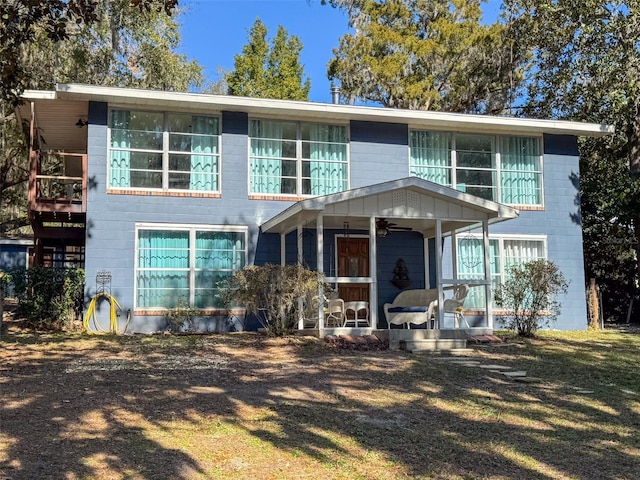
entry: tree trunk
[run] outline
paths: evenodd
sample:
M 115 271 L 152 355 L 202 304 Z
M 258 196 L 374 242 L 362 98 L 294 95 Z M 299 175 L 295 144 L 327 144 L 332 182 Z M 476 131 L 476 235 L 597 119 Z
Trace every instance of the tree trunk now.
M 635 109 L 634 115 L 630 122 L 628 142 L 629 144 L 628 154 L 631 182 L 640 182 L 640 99 L 638 99 Z M 636 214 L 633 219 L 635 243 L 636 263 L 636 284 L 640 287 L 640 214 Z

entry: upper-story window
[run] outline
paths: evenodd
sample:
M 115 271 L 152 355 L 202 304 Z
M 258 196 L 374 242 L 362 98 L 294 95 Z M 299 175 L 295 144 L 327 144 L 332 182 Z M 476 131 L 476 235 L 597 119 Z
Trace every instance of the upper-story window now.
M 250 160 L 249 173 L 250 193 L 255 194 L 324 195 L 343 191 L 348 188 L 348 179 L 347 128 L 343 125 L 337 125 L 254 119 L 250 121 Z
M 410 144 L 411 153 L 409 174 L 490 200 L 515 205 L 542 205 L 542 170 L 539 137 L 529 137 L 478 135 L 431 131 L 415 131 L 411 132 Z
M 109 184 L 110 188 L 122 188 L 160 190 L 187 190 L 203 192 L 218 192 L 220 183 L 219 172 L 219 118 L 200 115 L 122 110 L 112 110 L 110 118 L 110 139 Z

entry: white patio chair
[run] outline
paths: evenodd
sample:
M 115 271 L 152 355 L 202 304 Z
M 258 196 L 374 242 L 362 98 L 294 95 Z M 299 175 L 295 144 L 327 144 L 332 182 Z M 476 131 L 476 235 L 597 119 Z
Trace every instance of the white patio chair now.
M 342 327 L 344 323 L 345 314 L 345 310 L 344 301 L 341 299 L 331 299 L 329 301 L 326 319 L 325 320 L 326 327 Z

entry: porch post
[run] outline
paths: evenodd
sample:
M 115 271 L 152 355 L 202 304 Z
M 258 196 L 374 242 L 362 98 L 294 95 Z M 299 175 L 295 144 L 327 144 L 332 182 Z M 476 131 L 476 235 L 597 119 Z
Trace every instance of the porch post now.
M 430 280 L 429 247 L 428 243 L 429 239 L 424 237 L 423 238 L 424 264 L 424 283 L 425 289 L 431 289 Z
M 442 264 L 443 260 L 442 243 L 442 223 L 440 219 L 436 219 L 436 235 L 435 242 L 436 264 L 437 287 L 438 303 L 438 324 L 441 329 L 444 317 L 443 308 L 444 298 L 444 294 L 442 282 L 443 281 Z
M 317 239 L 317 271 L 321 279 L 324 279 L 323 251 L 323 216 L 318 214 L 316 227 Z M 321 332 L 324 328 L 324 294 L 322 285 L 320 285 L 318 291 L 318 327 Z
M 487 327 L 493 330 L 492 300 L 491 293 L 491 279 L 490 256 L 490 247 L 488 231 L 488 220 L 484 220 L 482 223 L 484 259 L 484 275 L 486 284 L 485 285 L 485 303 Z
M 376 220 L 374 216 L 370 217 L 369 236 L 369 255 L 370 271 L 369 273 L 371 278 L 370 291 L 369 313 L 372 330 L 377 329 L 378 304 L 377 283 L 377 253 Z
M 302 265 L 303 252 L 302 251 L 302 226 L 298 224 L 297 229 L 297 259 L 299 264 Z M 304 329 L 304 302 L 302 298 L 298 298 L 298 311 L 303 313 L 299 316 L 298 329 Z
M 283 232 L 280 235 L 280 258 L 281 264 L 283 267 L 286 263 L 286 236 Z

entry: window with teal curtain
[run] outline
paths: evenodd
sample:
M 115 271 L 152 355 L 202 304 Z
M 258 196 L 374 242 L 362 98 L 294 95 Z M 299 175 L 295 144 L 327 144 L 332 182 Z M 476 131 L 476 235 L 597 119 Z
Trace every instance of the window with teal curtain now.
M 411 131 L 410 140 L 410 175 L 419 177 L 432 182 L 447 186 L 451 186 L 451 138 L 450 134 L 445 132 L 425 131 Z
M 169 118 L 169 157 L 168 188 L 173 189 L 186 189 L 194 191 L 218 191 L 218 165 L 219 161 L 218 146 L 219 141 L 218 130 L 218 119 L 214 117 L 171 114 Z
M 219 122 L 218 118 L 185 114 L 170 114 L 159 112 L 148 112 L 111 110 L 110 173 L 109 181 L 111 187 L 128 187 L 142 189 L 186 189 L 198 191 L 217 191 L 219 183 Z M 165 122 L 167 126 L 169 135 L 165 136 Z
M 479 280 L 484 279 L 484 264 L 483 241 L 481 237 L 470 236 L 463 238 L 458 238 L 457 262 L 458 268 L 458 278 L 462 279 Z M 498 240 L 490 239 L 489 244 L 490 272 L 492 287 L 493 292 L 500 281 L 500 267 L 499 244 Z M 465 302 L 465 308 L 474 309 L 485 309 L 485 291 L 484 287 L 479 286 L 471 288 Z
M 130 120 L 131 116 L 129 111 L 117 110 L 111 111 L 111 118 L 110 127 L 111 131 L 110 152 L 110 170 L 109 185 L 116 188 L 121 187 L 130 187 Z
M 490 238 L 490 263 L 491 285 L 492 292 L 496 291 L 505 280 L 510 266 L 517 264 L 523 264 L 530 261 L 545 258 L 545 242 L 540 239 L 530 239 Z M 484 279 L 484 259 L 482 255 L 482 242 L 481 237 L 475 237 L 458 238 L 458 277 L 462 279 Z M 484 287 L 472 287 L 465 302 L 465 308 L 476 309 L 484 309 Z
M 185 228 L 178 230 L 138 229 L 138 245 L 136 267 L 137 288 L 136 295 L 137 308 L 161 309 L 174 308 L 181 297 L 197 308 L 217 308 L 222 306 L 220 295 L 221 282 L 246 265 L 246 233 L 242 231 L 221 231 Z M 189 263 L 191 258 L 195 259 L 193 263 Z
M 500 138 L 501 162 L 501 201 L 504 203 L 520 205 L 538 205 L 542 203 L 540 154 L 539 147 L 539 139 L 530 137 L 514 137 L 504 136 Z
M 236 271 L 242 268 L 245 264 L 244 234 L 239 232 L 196 232 L 195 299 L 195 306 L 199 308 L 214 307 L 220 304 L 221 283 Z
M 303 162 L 302 185 L 302 195 L 325 195 L 347 190 L 347 142 L 345 126 L 324 124 L 302 124 L 302 156 Z
M 260 120 L 251 120 L 250 125 L 250 193 L 264 193 L 268 194 L 295 193 L 296 174 L 295 149 L 296 127 L 295 123 Z
M 190 275 L 189 260 L 190 244 L 188 231 L 138 230 L 137 272 L 137 308 L 172 308 L 176 306 L 180 297 L 189 301 L 190 293 L 190 286 L 189 279 Z

